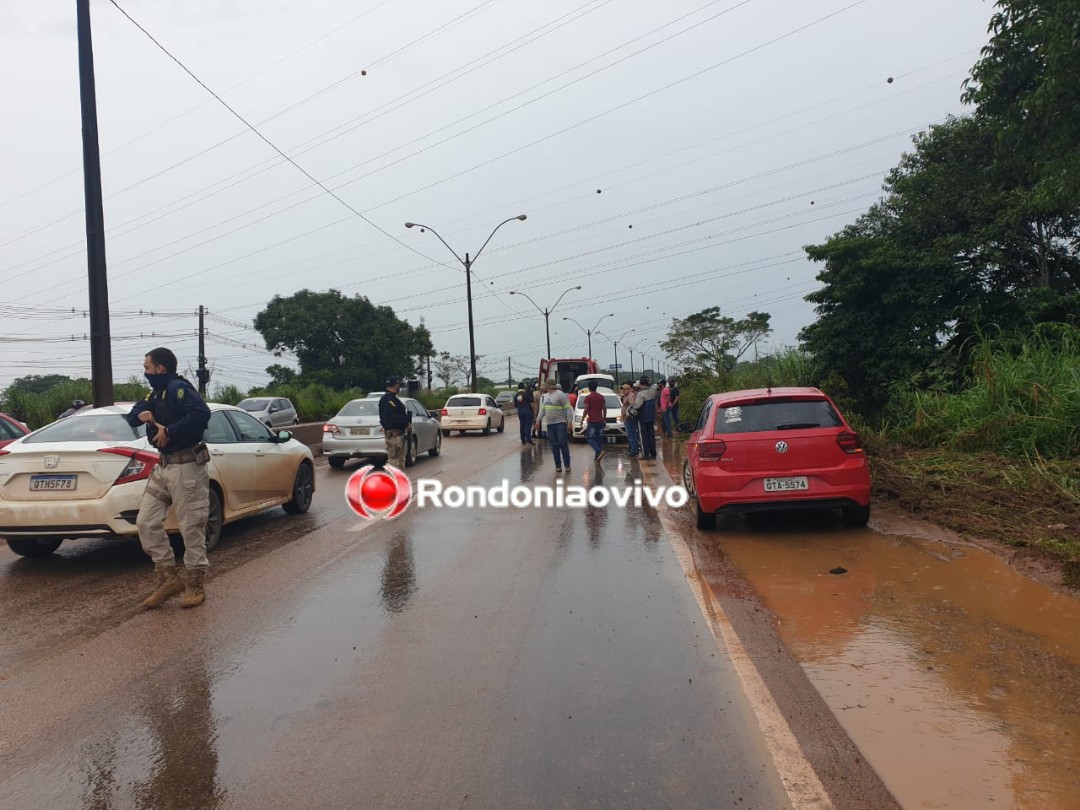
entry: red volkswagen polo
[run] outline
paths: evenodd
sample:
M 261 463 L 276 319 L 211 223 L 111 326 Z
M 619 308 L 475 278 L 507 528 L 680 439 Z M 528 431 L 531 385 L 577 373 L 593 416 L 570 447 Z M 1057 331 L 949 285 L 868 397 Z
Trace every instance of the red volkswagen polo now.
M 699 529 L 715 529 L 717 514 L 817 508 L 840 509 L 846 526 L 865 526 L 869 519 L 870 480 L 868 463 L 857 432 L 853 431 L 830 398 L 817 388 L 801 387 L 733 391 L 710 396 L 703 407 L 689 441 L 683 475 L 684 483 L 694 501 Z

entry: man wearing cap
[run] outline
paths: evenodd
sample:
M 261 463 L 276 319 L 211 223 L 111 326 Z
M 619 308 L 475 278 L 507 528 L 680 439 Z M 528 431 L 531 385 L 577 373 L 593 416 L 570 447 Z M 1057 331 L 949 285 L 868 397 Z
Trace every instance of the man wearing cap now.
M 514 404 L 518 415 L 520 440 L 522 444 L 534 444 L 531 435 L 531 431 L 534 419 L 532 395 L 526 388 L 524 383 L 519 383 L 517 392 L 514 397 Z
M 573 417 L 573 410 L 565 393 L 560 390 L 556 380 L 550 379 L 544 384 L 547 390 L 543 407 L 543 419 L 546 426 L 547 436 L 552 448 L 557 472 L 570 471 L 570 459 L 568 435 L 568 427 Z
M 401 470 L 405 468 L 405 442 L 412 431 L 411 414 L 397 395 L 400 389 L 400 379 L 394 375 L 386 379 L 386 391 L 379 401 L 380 424 L 383 428 L 387 450 L 387 464 Z
M 656 459 L 657 455 L 655 435 L 656 429 L 657 403 L 657 392 L 648 377 L 642 376 L 639 381 L 641 387 L 635 398 L 635 407 L 638 413 L 638 421 L 641 438 L 641 451 L 643 460 Z

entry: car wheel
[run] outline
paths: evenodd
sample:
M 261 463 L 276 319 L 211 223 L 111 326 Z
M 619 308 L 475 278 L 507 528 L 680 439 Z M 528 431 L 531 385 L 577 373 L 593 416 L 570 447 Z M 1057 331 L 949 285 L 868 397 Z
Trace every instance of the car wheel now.
M 491 423 L 489 419 L 486 425 L 482 430 L 482 435 L 489 435 L 491 431 Z
M 441 447 L 442 437 L 438 431 L 435 435 L 435 441 L 433 446 L 428 452 L 430 457 L 436 457 L 440 455 L 441 451 Z
M 26 538 L 8 538 L 6 542 L 11 551 L 18 555 L 25 557 L 41 557 L 50 555 L 58 549 L 64 539 L 25 537 Z
M 206 551 L 209 552 L 216 548 L 220 541 L 223 527 L 223 506 L 220 494 L 215 487 L 211 485 L 209 495 L 209 512 L 206 531 Z
M 312 502 L 314 489 L 314 477 L 311 465 L 305 461 L 300 464 L 295 477 L 292 492 L 292 499 L 282 505 L 285 512 L 292 515 L 301 514 L 308 511 Z
M 505 424 L 505 418 L 501 419 L 499 425 L 497 429 L 497 433 L 502 433 L 504 432 Z
M 703 530 L 712 530 L 716 528 L 717 522 L 717 515 L 703 510 L 699 500 L 695 497 L 694 501 L 695 505 L 696 521 L 697 528 Z
M 298 418 L 294 418 L 293 422 L 291 423 L 295 426 L 300 424 L 300 420 Z
M 463 435 L 462 436 L 466 434 L 466 430 L 459 430 L 459 435 Z
M 440 431 L 443 437 L 449 437 L 452 431 L 444 429 Z
M 870 515 L 870 505 L 860 506 L 842 507 L 842 521 L 845 526 L 851 528 L 857 528 L 864 527 L 868 524 Z
M 417 445 L 415 439 L 410 437 L 406 437 L 406 444 L 404 458 L 404 466 L 407 468 L 414 466 L 416 464 L 417 456 Z
M 340 456 L 328 456 L 328 463 L 331 469 L 341 470 L 345 465 L 346 459 Z

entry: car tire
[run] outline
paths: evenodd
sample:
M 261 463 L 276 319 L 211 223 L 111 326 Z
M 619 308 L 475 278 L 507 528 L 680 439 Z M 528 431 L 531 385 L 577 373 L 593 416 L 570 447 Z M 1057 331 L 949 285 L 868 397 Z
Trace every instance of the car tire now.
M 222 499 L 216 488 L 211 484 L 209 495 L 209 512 L 206 533 L 206 551 L 209 552 L 216 548 L 220 541 L 222 534 L 224 520 Z
M 860 528 L 864 527 L 868 524 L 870 516 L 870 505 L 862 506 L 857 505 L 841 509 L 843 525 L 849 528 Z
M 339 470 L 343 468 L 346 462 L 346 458 L 339 456 L 328 456 L 328 463 L 331 469 Z
M 717 514 L 704 511 L 701 506 L 700 501 L 695 497 L 694 501 L 695 505 L 696 524 L 698 529 L 703 530 L 712 530 L 716 528 L 717 522 Z
M 459 435 L 463 435 L 462 436 L 466 434 L 466 430 L 459 430 Z
M 300 424 L 300 420 L 298 418 L 294 418 L 293 422 L 291 423 L 295 426 Z
M 291 515 L 297 515 L 307 512 L 312 503 L 314 488 L 314 473 L 312 467 L 308 462 L 304 461 L 299 466 L 294 481 L 292 492 L 292 499 L 282 505 L 285 512 Z
M 442 437 L 439 432 L 436 432 L 434 445 L 428 452 L 430 457 L 438 457 L 441 452 Z
M 489 435 L 491 431 L 491 423 L 489 419 L 486 425 L 482 430 L 482 435 Z
M 440 431 L 443 437 L 449 437 L 452 431 L 443 429 Z
M 30 558 L 37 557 L 42 557 L 50 555 L 58 549 L 64 539 L 25 537 L 19 538 L 10 538 L 6 540 L 9 549 L 17 555 Z
M 414 437 L 407 436 L 404 457 L 404 466 L 407 468 L 414 466 L 417 460 L 417 444 Z
M 503 433 L 505 428 L 505 418 L 504 418 L 500 420 L 500 423 L 497 429 L 497 433 Z

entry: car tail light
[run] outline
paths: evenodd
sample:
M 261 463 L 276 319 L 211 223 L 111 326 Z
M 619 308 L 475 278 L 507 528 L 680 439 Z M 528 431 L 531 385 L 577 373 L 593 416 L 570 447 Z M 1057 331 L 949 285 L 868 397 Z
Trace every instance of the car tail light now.
M 11 452 L 3 449 L 0 449 L 0 456 L 5 455 L 10 453 Z
M 325 423 L 323 426 L 323 433 L 340 434 L 340 429 L 337 425 L 330 423 Z
M 863 453 L 863 449 L 859 435 L 851 431 L 845 431 L 838 434 L 836 439 L 837 443 L 845 453 L 852 454 Z
M 443 416 L 448 416 L 448 409 L 444 408 L 440 410 L 440 415 Z
M 710 441 L 702 442 L 699 447 L 699 457 L 701 461 L 718 461 L 722 459 L 723 455 L 726 451 L 726 443 L 718 440 L 716 441 Z
M 482 407 L 478 409 L 478 415 L 486 415 L 487 413 L 487 409 Z
M 98 451 L 128 457 L 128 463 L 113 483 L 114 486 L 134 481 L 148 479 L 160 456 L 148 452 L 129 448 L 102 448 Z

